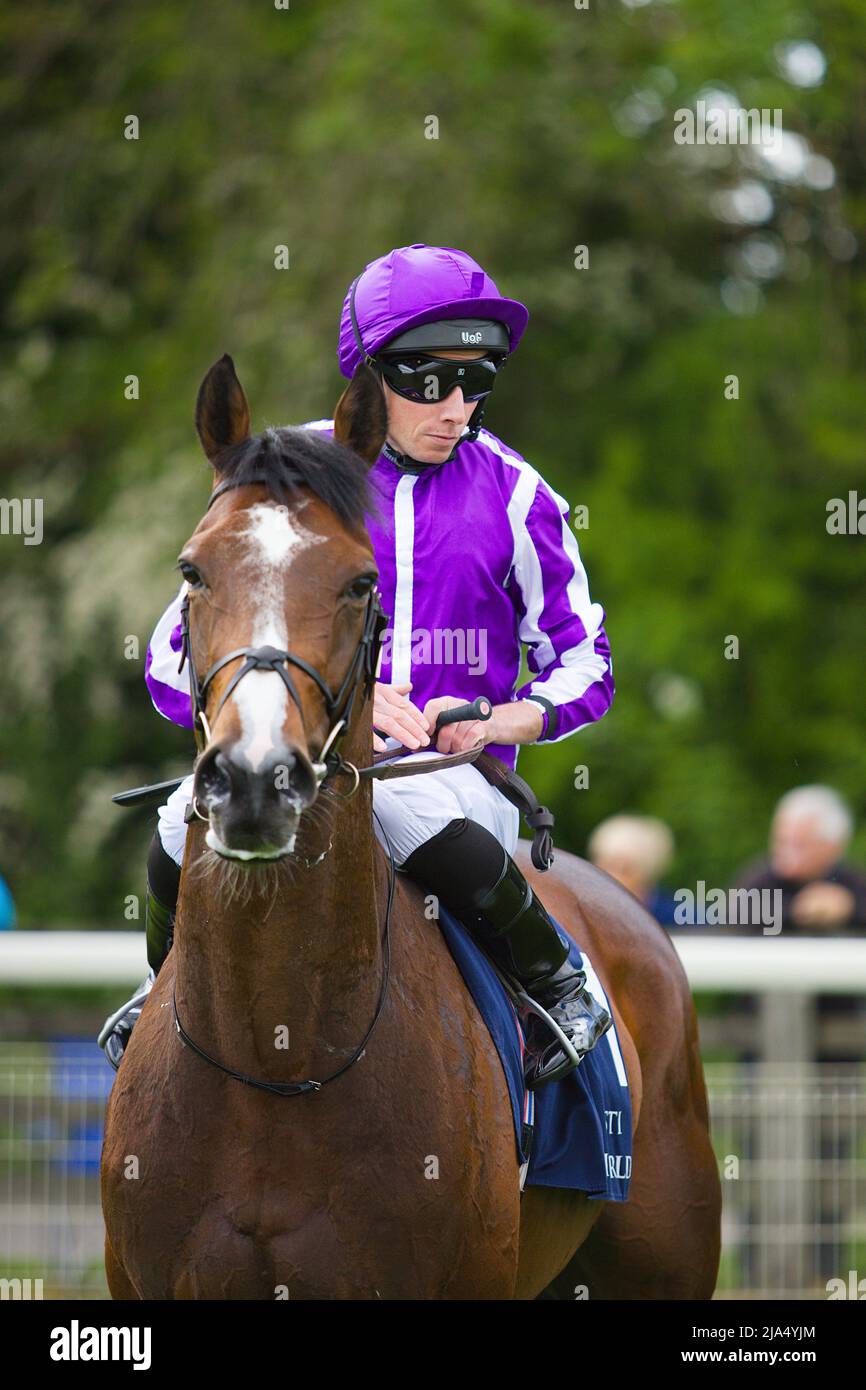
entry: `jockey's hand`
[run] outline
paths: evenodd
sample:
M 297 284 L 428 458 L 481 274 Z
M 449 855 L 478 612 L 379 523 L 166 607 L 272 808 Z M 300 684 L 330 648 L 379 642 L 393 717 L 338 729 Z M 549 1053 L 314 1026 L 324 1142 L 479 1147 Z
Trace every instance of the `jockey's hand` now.
M 430 744 L 430 726 L 425 716 L 407 697 L 407 693 L 412 687 L 412 683 L 397 685 L 388 685 L 377 681 L 375 685 L 372 722 L 374 727 L 373 742 L 375 751 L 385 751 L 386 742 L 376 734 L 375 729 L 398 740 L 407 748 L 416 749 Z
M 496 712 L 495 707 L 490 719 L 485 721 L 474 719 L 446 725 L 440 729 L 435 745 L 438 751 L 444 753 L 452 753 L 461 752 L 472 747 L 480 741 L 485 744 L 497 741 Z M 428 701 L 424 707 L 424 715 L 428 722 L 432 735 L 438 714 L 443 710 L 468 703 L 465 699 L 443 696 Z

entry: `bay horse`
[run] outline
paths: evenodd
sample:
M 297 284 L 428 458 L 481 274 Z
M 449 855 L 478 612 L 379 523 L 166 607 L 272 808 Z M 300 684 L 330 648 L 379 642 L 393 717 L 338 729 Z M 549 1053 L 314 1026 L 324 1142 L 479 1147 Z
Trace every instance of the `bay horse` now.
M 107 1282 L 114 1299 L 708 1299 L 714 1290 L 719 1254 L 720 1195 L 692 999 L 678 958 L 664 931 L 627 891 L 596 869 L 560 849 L 554 870 L 539 876 L 521 846 L 518 862 L 553 914 L 588 952 L 613 1006 L 633 1108 L 633 1174 L 627 1203 L 592 1202 L 581 1192 L 530 1186 L 521 1195 L 510 1104 L 501 1061 L 437 926 L 426 917 L 423 890 L 404 875 L 395 876 L 374 833 L 371 783 L 349 775 L 372 755 L 371 685 L 362 668 L 376 568 L 364 521 L 366 470 L 379 456 L 388 423 L 381 385 L 362 366 L 335 409 L 334 443 L 323 437 L 286 492 L 274 460 L 301 449 L 302 430 L 270 430 L 251 439 L 249 407 L 229 357 L 209 370 L 199 392 L 195 425 L 215 475 L 211 505 L 182 552 L 180 567 L 189 584 L 186 645 L 201 736 L 173 944 L 126 1049 L 108 1104 L 101 1172 Z

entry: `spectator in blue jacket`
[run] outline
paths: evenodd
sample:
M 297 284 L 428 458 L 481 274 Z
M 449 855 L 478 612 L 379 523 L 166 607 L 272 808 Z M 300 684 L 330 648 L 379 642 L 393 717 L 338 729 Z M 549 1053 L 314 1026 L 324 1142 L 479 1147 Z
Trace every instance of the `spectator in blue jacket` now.
M 13 929 L 16 923 L 16 916 L 13 898 L 10 890 L 5 880 L 0 874 L 0 930 Z

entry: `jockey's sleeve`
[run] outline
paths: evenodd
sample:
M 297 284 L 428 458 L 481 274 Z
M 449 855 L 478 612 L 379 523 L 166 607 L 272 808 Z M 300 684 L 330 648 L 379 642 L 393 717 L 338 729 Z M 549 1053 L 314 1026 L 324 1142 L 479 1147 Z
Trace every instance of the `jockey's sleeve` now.
M 148 647 L 145 665 L 145 680 L 154 706 L 163 717 L 185 728 L 193 728 L 189 675 L 185 664 L 183 671 L 178 672 L 181 650 L 181 604 L 187 587 L 184 583 L 175 599 L 171 602 L 156 626 Z
M 523 605 L 518 629 L 520 640 L 528 646 L 527 663 L 536 676 L 517 690 L 514 699 L 535 701 L 546 715 L 539 741 L 559 741 L 603 716 L 612 703 L 615 688 L 603 607 L 590 601 L 587 577 L 569 520 L 569 504 L 539 476 L 535 494 L 516 537 L 514 575 Z

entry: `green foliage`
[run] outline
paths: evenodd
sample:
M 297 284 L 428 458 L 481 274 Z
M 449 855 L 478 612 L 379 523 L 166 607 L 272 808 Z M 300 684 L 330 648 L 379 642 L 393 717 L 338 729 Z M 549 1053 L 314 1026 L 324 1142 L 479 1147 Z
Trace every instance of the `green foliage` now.
M 0 138 L 8 174 L 0 242 L 2 494 L 45 499 L 45 542 L 37 547 L 0 535 L 0 768 L 0 865 L 15 891 L 22 924 L 75 916 L 121 926 L 124 895 L 141 891 L 149 820 L 111 807 L 109 791 L 184 769 L 191 739 L 153 713 L 141 678 L 148 635 L 175 588 L 174 558 L 201 511 L 209 482 L 190 419 L 204 369 L 225 350 L 235 357 L 259 426 L 328 415 L 341 388 L 334 352 L 342 295 L 359 268 L 394 245 L 423 241 L 464 247 L 533 312 L 529 330 L 487 418 L 492 429 L 526 455 L 570 502 L 589 505 L 590 529 L 578 533 L 593 592 L 607 610 L 619 693 L 602 724 L 556 746 L 522 751 L 521 770 L 558 809 L 560 844 L 579 850 L 599 818 L 622 808 L 662 815 L 678 836 L 677 881 L 722 881 L 762 846 L 773 799 L 796 782 L 828 780 L 862 806 L 863 537 L 826 534 L 826 502 L 862 485 L 864 305 L 863 20 L 858 0 L 649 3 L 638 7 L 596 0 L 583 12 L 557 0 L 449 0 L 427 7 L 387 1 L 201 6 L 36 0 L 4 11 Z M 763 164 L 746 148 L 676 146 L 673 112 L 722 85 L 743 105 L 783 109 L 784 126 L 833 163 L 834 185 L 818 189 Z M 794 87 L 777 64 L 778 44 L 812 40 L 829 63 L 823 83 Z M 726 220 L 717 198 L 747 178 L 765 186 L 774 204 L 762 225 Z M 590 790 L 573 790 L 573 766 L 590 765 Z M 274 246 L 285 243 L 292 268 L 274 270 Z M 128 374 L 141 379 L 140 400 L 123 398 Z M 589 269 L 574 269 L 574 246 L 589 246 Z M 140 139 L 123 139 L 128 115 L 139 117 Z M 723 656 L 728 634 L 740 638 L 739 660 Z M 724 399 L 728 375 L 739 377 L 739 400 Z M 429 115 L 439 117 L 439 140 L 424 138 Z M 138 637 L 139 659 L 125 659 L 127 637 Z

